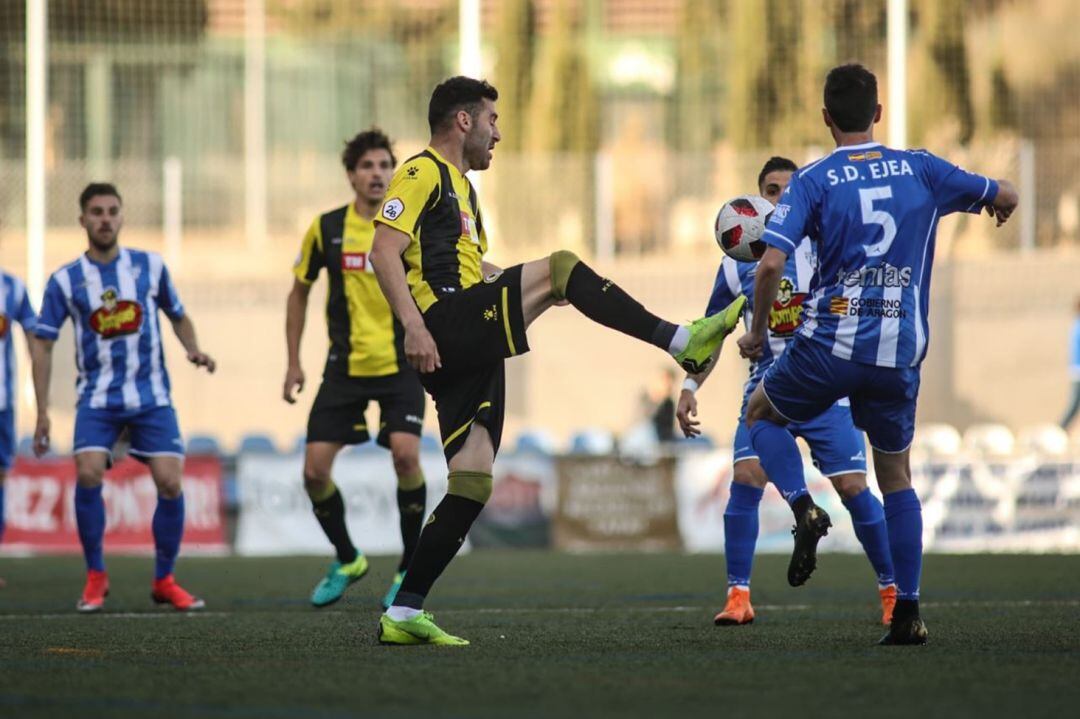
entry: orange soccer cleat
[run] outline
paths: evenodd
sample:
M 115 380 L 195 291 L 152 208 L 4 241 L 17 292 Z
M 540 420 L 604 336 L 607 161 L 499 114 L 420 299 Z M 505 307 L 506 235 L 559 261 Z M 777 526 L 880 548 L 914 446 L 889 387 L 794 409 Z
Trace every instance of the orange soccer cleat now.
M 750 602 L 750 589 L 734 586 L 729 589 L 726 605 L 724 610 L 715 616 L 714 621 L 715 626 L 731 626 L 749 624 L 754 621 L 755 614 Z
M 172 573 L 165 577 L 154 581 L 152 587 L 151 599 L 158 604 L 170 604 L 179 611 L 202 610 L 205 606 L 205 601 L 192 595 L 177 584 Z
M 893 613 L 897 598 L 897 589 L 895 584 L 879 589 L 882 611 L 882 624 L 885 626 L 890 626 L 892 621 Z
M 86 582 L 82 595 L 76 606 L 78 613 L 92 613 L 101 611 L 109 591 L 109 585 L 107 573 L 103 571 L 93 570 L 88 570 Z

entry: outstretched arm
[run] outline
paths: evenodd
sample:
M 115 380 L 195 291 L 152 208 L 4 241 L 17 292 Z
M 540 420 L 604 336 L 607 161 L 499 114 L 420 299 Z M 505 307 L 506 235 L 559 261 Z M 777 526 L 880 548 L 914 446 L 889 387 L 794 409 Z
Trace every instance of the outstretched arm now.
M 998 179 L 998 193 L 992 202 L 986 206 L 987 212 L 996 219 L 999 227 L 1005 223 L 1018 206 L 1019 196 L 1017 189 L 1010 181 L 1003 179 Z
M 212 374 L 216 368 L 216 363 L 210 356 L 200 350 L 198 343 L 194 326 L 189 316 L 185 314 L 177 318 L 170 318 L 175 333 L 187 353 L 187 359 L 197 367 L 205 367 Z
M 759 262 L 755 282 L 753 319 L 750 330 L 738 340 L 741 356 L 753 360 L 758 358 L 763 350 L 768 324 L 769 312 L 776 298 L 783 270 L 787 260 L 787 255 L 776 247 L 770 246 Z
M 405 330 L 404 346 L 407 362 L 420 372 L 428 373 L 442 367 L 436 343 L 424 324 L 423 317 L 410 292 L 401 256 L 409 245 L 410 239 L 407 234 L 382 223 L 377 223 L 370 258 L 380 287 Z
M 295 279 L 287 299 L 286 318 L 287 368 L 283 390 L 283 399 L 290 404 L 297 402 L 294 394 L 302 391 L 305 381 L 305 376 L 301 366 L 300 353 L 300 344 L 306 321 L 306 313 L 311 286 Z
M 712 361 L 704 371 L 699 373 L 686 375 L 678 401 L 676 411 L 676 416 L 681 430 L 688 439 L 700 435 L 700 421 L 696 419 L 697 415 L 697 405 L 696 392 L 702 385 L 715 368 L 722 349 L 718 347 L 713 356 Z

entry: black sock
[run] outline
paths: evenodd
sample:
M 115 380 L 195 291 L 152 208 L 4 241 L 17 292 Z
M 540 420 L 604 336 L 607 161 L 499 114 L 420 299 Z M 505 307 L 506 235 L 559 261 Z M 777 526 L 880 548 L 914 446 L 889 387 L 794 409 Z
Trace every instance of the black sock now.
M 419 540 L 426 506 L 426 485 L 410 490 L 397 489 L 397 500 L 399 511 L 399 523 L 404 549 L 398 568 L 398 572 L 403 572 L 407 569 Z
M 584 315 L 598 323 L 658 347 L 667 352 L 678 326 L 654 315 L 612 281 L 602 278 L 583 262 L 577 262 L 567 279 L 565 295 L 568 301 Z
M 910 599 L 898 599 L 894 608 L 893 617 L 894 622 L 920 616 L 919 605 L 919 601 Z
M 423 530 L 399 592 L 395 601 L 395 605 L 420 609 L 432 586 L 456 554 L 463 543 L 469 529 L 484 507 L 482 503 L 456 495 L 447 494 L 435 509 Z
M 333 493 L 323 501 L 313 502 L 313 511 L 325 534 L 335 548 L 339 562 L 346 564 L 353 562 L 357 558 L 358 553 L 351 541 L 345 522 L 345 507 L 340 491 L 335 487 Z
M 796 522 L 800 522 L 805 514 L 814 506 L 814 502 L 809 494 L 804 494 L 795 499 L 795 501 L 790 505 L 795 517 Z

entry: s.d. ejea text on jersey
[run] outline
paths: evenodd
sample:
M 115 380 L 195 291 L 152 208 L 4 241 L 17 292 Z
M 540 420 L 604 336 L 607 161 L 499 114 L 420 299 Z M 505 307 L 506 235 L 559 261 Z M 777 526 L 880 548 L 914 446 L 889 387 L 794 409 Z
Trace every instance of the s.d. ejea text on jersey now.
M 941 217 L 956 211 L 980 212 L 984 202 L 996 196 L 997 186 L 994 180 L 967 172 L 927 152 L 916 150 L 894 150 L 874 142 L 840 148 L 796 173 L 773 213 L 762 240 L 791 254 L 803 236 L 809 235 L 818 252 L 818 282 L 806 302 L 799 334 L 827 347 L 833 356 L 879 367 L 919 366 L 927 351 L 929 287 L 937 224 Z

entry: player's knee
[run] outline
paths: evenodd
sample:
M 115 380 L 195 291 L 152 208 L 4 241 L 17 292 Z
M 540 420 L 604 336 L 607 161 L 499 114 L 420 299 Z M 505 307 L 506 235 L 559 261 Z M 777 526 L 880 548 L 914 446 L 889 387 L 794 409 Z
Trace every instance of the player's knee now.
M 78 485 L 84 488 L 90 489 L 98 487 L 103 483 L 104 469 L 94 466 L 77 467 L 76 474 L 76 478 Z
M 755 467 L 753 463 L 744 461 L 735 464 L 733 471 L 733 483 L 755 487 L 761 489 L 765 487 L 767 483 L 767 478 L 764 472 L 759 466 Z
M 182 494 L 182 485 L 180 477 L 168 478 L 157 482 L 157 490 L 160 497 L 171 500 L 176 499 Z
M 420 483 L 422 483 L 422 475 L 418 457 L 415 453 L 409 452 L 394 452 L 392 455 L 393 466 L 397 477 L 399 486 L 404 489 L 412 489 L 416 486 L 405 486 L 411 484 L 416 484 L 413 480 L 417 475 L 421 475 Z
M 558 300 L 566 300 L 566 287 L 573 268 L 580 262 L 580 258 L 573 252 L 566 250 L 559 250 L 550 254 L 550 271 L 552 294 Z
M 492 475 L 488 473 L 467 471 L 455 471 L 450 474 L 448 481 L 448 493 L 484 504 L 491 496 L 493 485 Z
M 310 467 L 306 466 L 303 473 L 303 478 L 304 488 L 309 496 L 321 495 L 325 494 L 331 482 L 331 478 L 328 472 L 322 472 Z
M 836 491 L 845 499 L 852 499 L 867 488 L 866 475 L 862 473 L 850 473 L 831 477 L 830 479 Z

